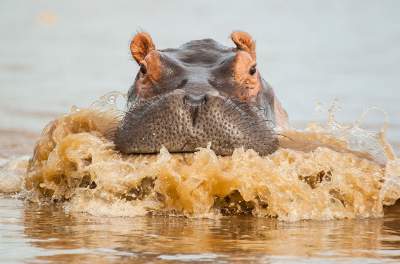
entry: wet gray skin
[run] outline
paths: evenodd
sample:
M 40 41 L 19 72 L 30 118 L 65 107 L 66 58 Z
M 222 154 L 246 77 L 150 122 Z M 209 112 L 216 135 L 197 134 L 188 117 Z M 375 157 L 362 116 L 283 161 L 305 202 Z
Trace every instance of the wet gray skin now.
M 143 154 L 158 153 L 163 145 L 171 153 L 194 152 L 199 147 L 206 147 L 209 143 L 217 155 L 230 155 L 235 148 L 253 149 L 261 155 L 266 155 L 275 151 L 278 146 L 277 136 L 275 130 L 277 118 L 275 111 L 277 102 L 272 89 L 261 77 L 256 69 L 255 64 L 247 69 L 247 63 L 240 67 L 246 70 L 239 75 L 246 77 L 248 73 L 250 78 L 256 80 L 254 85 L 258 88 L 249 95 L 250 88 L 247 80 L 242 84 L 235 80 L 235 66 L 239 63 L 237 57 L 239 51 L 247 51 L 238 43 L 236 48 L 226 47 L 211 39 L 197 40 L 191 41 L 176 49 L 155 50 L 150 48 L 154 44 L 147 39 L 132 47 L 137 38 L 131 43 L 131 51 L 140 66 L 140 70 L 128 94 L 128 109 L 116 132 L 114 141 L 117 149 L 123 153 L 132 154 Z M 146 52 L 135 53 L 135 48 L 143 48 Z

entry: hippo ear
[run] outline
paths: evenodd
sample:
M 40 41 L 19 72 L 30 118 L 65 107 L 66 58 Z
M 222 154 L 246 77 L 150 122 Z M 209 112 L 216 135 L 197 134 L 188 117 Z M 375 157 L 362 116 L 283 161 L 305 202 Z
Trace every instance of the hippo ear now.
M 231 34 L 231 38 L 239 50 L 247 51 L 251 55 L 254 60 L 256 59 L 256 48 L 255 41 L 253 41 L 252 37 L 247 32 L 239 31 L 235 31 Z
M 144 32 L 140 32 L 135 35 L 130 44 L 130 48 L 132 56 L 136 61 L 139 64 L 143 61 L 147 54 L 153 50 L 155 50 L 155 46 L 150 35 L 148 33 Z

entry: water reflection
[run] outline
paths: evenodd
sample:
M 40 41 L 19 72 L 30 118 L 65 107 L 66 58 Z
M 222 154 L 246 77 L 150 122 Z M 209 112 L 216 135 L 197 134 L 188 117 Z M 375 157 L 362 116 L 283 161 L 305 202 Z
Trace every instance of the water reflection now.
M 224 218 L 215 220 L 205 219 L 191 219 L 167 217 L 115 218 L 101 218 L 80 214 L 68 215 L 61 208 L 51 207 L 41 207 L 27 203 L 23 208 L 23 217 L 24 234 L 35 248 L 44 249 L 35 258 L 36 260 L 61 263 L 90 262 L 102 263 L 132 261 L 142 261 L 165 262 L 178 260 L 187 262 L 206 261 L 216 262 L 254 261 L 258 260 L 275 262 L 283 259 L 287 262 L 303 260 L 311 258 L 330 260 L 334 262 L 347 259 L 356 262 L 383 258 L 389 262 L 400 258 L 400 205 L 391 208 L 383 219 L 348 220 L 319 222 L 315 221 L 307 221 L 292 223 L 285 223 L 270 219 L 258 219 L 247 217 Z

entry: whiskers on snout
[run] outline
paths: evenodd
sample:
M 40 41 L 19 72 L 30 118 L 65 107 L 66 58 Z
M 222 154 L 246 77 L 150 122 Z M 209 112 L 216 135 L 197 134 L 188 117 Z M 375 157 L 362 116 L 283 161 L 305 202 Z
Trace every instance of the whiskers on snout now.
M 243 103 L 233 98 L 203 94 L 194 94 L 174 93 L 167 95 L 154 97 L 149 100 L 136 101 L 125 115 L 117 129 L 113 131 L 115 144 L 122 153 L 157 153 L 163 145 L 171 152 L 194 152 L 199 147 L 205 147 L 211 142 L 211 148 L 219 155 L 230 155 L 235 148 L 243 147 L 247 149 L 253 149 L 262 155 L 269 154 L 277 149 L 277 140 L 272 121 L 264 113 L 265 109 L 261 109 L 248 103 Z

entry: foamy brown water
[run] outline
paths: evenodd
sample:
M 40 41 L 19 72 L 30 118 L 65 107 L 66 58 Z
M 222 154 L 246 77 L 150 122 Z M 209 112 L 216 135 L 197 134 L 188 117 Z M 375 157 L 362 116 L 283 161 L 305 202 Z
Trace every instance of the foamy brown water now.
M 116 199 L 114 203 L 93 198 L 91 213 L 78 213 L 65 210 L 70 201 L 46 203 L 44 198 L 37 202 L 28 202 L 24 188 L 25 169 L 32 154 L 33 146 L 45 124 L 67 111 L 71 105 L 87 106 L 100 95 L 114 89 L 126 92 L 131 84 L 138 69 L 129 52 L 129 40 L 137 30 L 143 29 L 151 34 L 158 48 L 177 47 L 187 41 L 210 37 L 228 46 L 233 45 L 227 37 L 232 30 L 245 30 L 252 34 L 257 42 L 258 67 L 264 78 L 270 82 L 288 113 L 295 128 L 303 128 L 311 121 L 318 121 L 321 125 L 312 127 L 311 131 L 328 131 L 336 137 L 348 142 L 353 151 L 369 152 L 369 159 L 377 161 L 386 172 L 384 187 L 380 191 L 397 192 L 397 177 L 400 173 L 388 173 L 389 168 L 397 169 L 396 161 L 389 165 L 377 134 L 341 125 L 355 122 L 365 108 L 376 106 L 388 112 L 389 121 L 388 137 L 398 151 L 400 128 L 399 115 L 400 37 L 398 12 L 400 5 L 399 1 L 276 1 L 254 1 L 250 3 L 228 1 L 193 1 L 182 6 L 182 1 L 127 1 L 119 5 L 111 1 L 25 1 L 22 9 L 20 1 L 0 1 L 1 25 L 0 62 L 0 189 L 11 193 L 18 191 L 17 195 L 0 195 L 0 263 L 221 263 L 400 263 L 400 202 L 393 206 L 384 206 L 384 217 L 320 221 L 316 220 L 287 222 L 268 217 L 238 216 L 220 217 L 221 212 L 212 212 L 208 218 L 151 216 L 139 217 L 104 217 L 123 213 L 122 208 L 126 206 L 125 212 L 135 212 L 124 199 Z M 324 122 L 325 114 L 314 113 L 315 102 L 328 104 L 337 97 L 343 110 L 334 112 L 339 124 Z M 314 137 L 295 132 L 298 144 L 291 149 L 311 151 L 316 146 L 305 143 L 323 138 L 317 132 Z M 385 119 L 381 114 L 370 113 L 360 127 L 378 130 Z M 346 145 L 339 143 L 334 151 L 348 153 Z M 135 208 L 147 214 L 146 206 Z M 394 193 L 385 197 L 397 197 Z
M 217 218 L 224 215 L 251 215 L 259 217 L 271 217 L 286 221 L 309 219 L 318 220 L 379 217 L 383 216 L 383 205 L 393 205 L 400 196 L 400 162 L 385 139 L 384 132 L 376 133 L 365 131 L 356 126 L 342 126 L 335 122 L 332 112 L 326 125 L 312 124 L 304 131 L 290 130 L 281 132 L 281 147 L 273 154 L 263 157 L 251 150 L 236 149 L 231 157 L 219 157 L 209 148 L 202 148 L 194 154 L 171 154 L 163 147 L 158 155 L 123 155 L 118 152 L 109 138 L 122 116 L 115 103 L 117 94 L 113 93 L 85 109 L 72 109 L 70 113 L 55 120 L 46 127 L 37 144 L 26 174 L 22 173 L 26 160 L 14 161 L 5 166 L 7 180 L 1 187 L 3 192 L 17 191 L 29 200 L 39 203 L 53 202 L 62 205 L 68 212 L 83 212 L 99 216 L 138 216 L 150 214 Z

